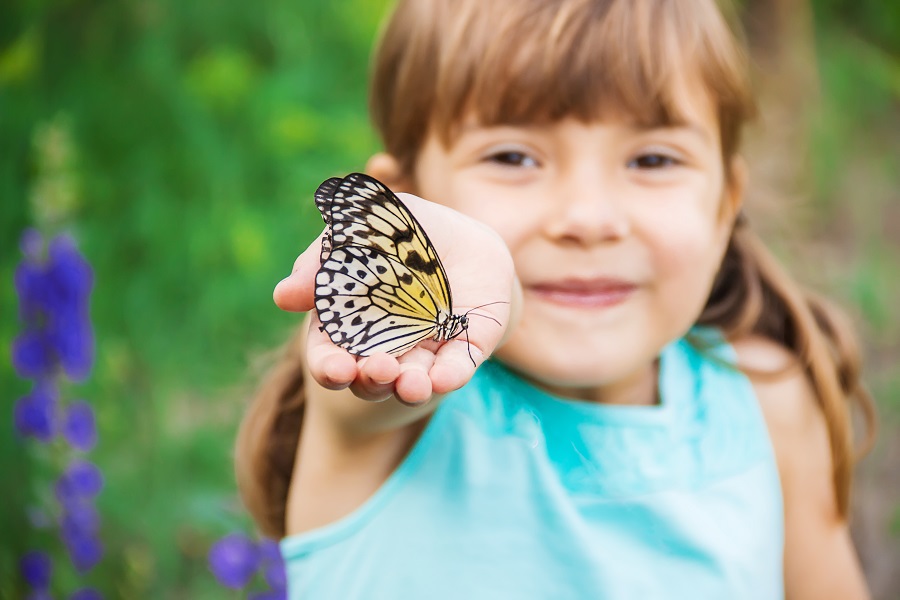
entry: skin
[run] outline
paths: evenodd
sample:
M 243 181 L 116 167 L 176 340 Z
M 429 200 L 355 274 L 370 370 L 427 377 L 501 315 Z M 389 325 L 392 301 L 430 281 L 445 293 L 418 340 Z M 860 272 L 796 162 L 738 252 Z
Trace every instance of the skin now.
M 540 387 L 561 396 L 592 402 L 645 405 L 657 403 L 657 357 L 662 347 L 685 333 L 701 313 L 728 240 L 746 181 L 742 162 L 735 158 L 726 177 L 715 112 L 702 87 L 685 78 L 677 90 L 685 122 L 678 126 L 644 129 L 617 115 L 590 124 L 571 120 L 531 127 L 483 127 L 471 118 L 448 147 L 431 134 L 418 157 L 415 174 L 404 175 L 393 157 L 382 154 L 372 157 L 366 170 L 394 189 L 417 193 L 401 197 L 423 224 L 441 256 L 453 289 L 455 313 L 488 302 L 509 302 L 479 309 L 500 321 L 472 318 L 468 337 L 477 363 L 492 353 Z M 442 395 L 464 385 L 474 372 L 465 340 L 422 344 L 399 358 L 379 354 L 361 360 L 330 343 L 311 312 L 307 346 L 307 406 L 288 503 L 288 533 L 307 531 L 348 514 L 374 493 L 409 451 Z M 838 515 L 832 485 L 827 429 L 812 389 L 789 352 L 764 339 L 752 337 L 732 341 L 743 366 L 784 375 L 753 382 L 776 450 L 785 503 L 785 579 L 788 599 L 869 597 L 843 518 Z M 298 258 L 292 275 L 277 285 L 274 301 L 285 310 L 310 311 L 319 251 L 318 240 Z

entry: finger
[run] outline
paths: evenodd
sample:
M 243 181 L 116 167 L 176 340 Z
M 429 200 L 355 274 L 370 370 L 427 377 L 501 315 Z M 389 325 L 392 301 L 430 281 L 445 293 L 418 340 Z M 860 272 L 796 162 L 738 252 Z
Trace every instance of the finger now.
M 384 353 L 379 353 L 358 361 L 359 376 L 350 387 L 352 392 L 359 398 L 370 401 L 381 401 L 386 399 L 394 393 L 394 384 L 401 372 L 400 365 L 396 358 Z
M 486 302 L 471 308 L 465 306 L 459 307 L 458 312 L 468 316 L 468 329 L 459 334 L 454 340 L 464 342 L 480 349 L 481 353 L 489 357 L 500 344 L 506 332 L 510 329 L 511 311 L 511 302 L 507 300 Z M 496 296 L 509 298 L 509 291 L 505 297 L 499 291 Z
M 314 305 L 315 277 L 320 267 L 320 260 L 322 235 L 319 235 L 295 261 L 291 274 L 276 285 L 273 294 L 273 298 L 277 306 L 283 310 L 295 312 L 302 312 L 311 310 Z
M 510 321 L 510 304 L 505 301 L 485 305 L 467 312 L 465 307 L 459 311 L 468 314 L 468 328 L 456 337 L 442 345 L 436 354 L 436 361 L 430 372 L 434 393 L 443 394 L 460 388 L 473 376 L 476 369 L 499 345 Z
M 309 319 L 309 330 L 307 340 L 307 363 L 312 377 L 324 388 L 334 390 L 343 389 L 349 386 L 358 376 L 357 359 L 342 348 L 335 345 L 326 334 L 319 329 L 320 322 L 316 314 L 311 313 Z
M 400 373 L 395 385 L 395 396 L 401 403 L 411 406 L 417 406 L 425 403 L 431 398 L 433 391 L 429 371 L 434 363 L 435 357 L 434 352 L 422 347 L 416 347 L 400 357 Z
M 438 351 L 434 363 L 429 372 L 429 376 L 432 383 L 434 394 L 444 394 L 460 388 L 471 379 L 476 369 L 484 360 L 484 354 L 478 346 L 469 343 L 463 339 L 456 338 L 444 344 Z

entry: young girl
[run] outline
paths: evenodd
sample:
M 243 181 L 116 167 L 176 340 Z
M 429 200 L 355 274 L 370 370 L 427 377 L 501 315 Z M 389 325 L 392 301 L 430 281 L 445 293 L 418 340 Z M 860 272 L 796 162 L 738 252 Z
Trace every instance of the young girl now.
M 386 151 L 371 158 L 366 171 L 402 195 L 433 241 L 448 273 L 456 314 L 478 305 L 494 319 L 471 317 L 467 339 L 423 343 L 398 358 L 380 354 L 361 359 L 332 344 L 312 311 L 265 381 L 241 428 L 236 469 L 244 499 L 265 534 L 281 537 L 292 598 L 863 598 L 868 595 L 846 526 L 853 459 L 850 404 L 870 408 L 858 378 L 857 351 L 842 317 L 789 279 L 750 231 L 740 210 L 747 174 L 738 152 L 741 127 L 752 114 L 744 56 L 714 0 L 401 0 L 387 26 L 375 59 L 371 109 Z M 284 310 L 311 311 L 320 249 L 317 239 L 275 290 L 275 302 Z

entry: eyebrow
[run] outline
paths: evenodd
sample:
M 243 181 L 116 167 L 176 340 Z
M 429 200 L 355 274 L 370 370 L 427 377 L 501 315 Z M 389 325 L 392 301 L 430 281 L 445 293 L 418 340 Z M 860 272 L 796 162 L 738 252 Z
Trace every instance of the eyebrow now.
M 695 122 L 689 121 L 677 121 L 668 124 L 640 125 L 635 125 L 631 126 L 632 129 L 642 133 L 660 129 L 664 130 L 668 129 L 670 130 L 674 129 L 683 130 L 694 134 L 699 137 L 704 141 L 708 142 L 712 141 L 709 132 L 700 125 Z
M 683 130 L 691 133 L 703 141 L 708 143 L 713 141 L 708 131 L 699 124 L 693 121 L 685 120 L 680 120 L 669 123 L 653 124 L 623 124 L 624 127 L 636 133 L 644 133 L 656 130 Z M 504 127 L 534 129 L 539 129 L 543 125 L 527 124 L 499 123 L 491 125 L 486 125 L 472 121 L 467 121 L 457 126 L 457 134 L 462 135 L 478 129 L 487 128 L 500 128 Z

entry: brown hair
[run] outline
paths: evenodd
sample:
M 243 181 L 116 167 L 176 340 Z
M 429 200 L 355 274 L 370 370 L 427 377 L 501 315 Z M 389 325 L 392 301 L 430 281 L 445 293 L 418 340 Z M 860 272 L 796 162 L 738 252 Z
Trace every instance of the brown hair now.
M 303 381 L 303 355 L 302 346 L 305 339 L 301 325 L 287 343 L 274 354 L 274 364 L 263 379 L 241 424 L 236 441 L 235 464 L 238 485 L 242 499 L 263 534 L 277 539 L 285 534 L 286 503 L 302 423 L 304 398 Z
M 717 109 L 723 160 L 730 178 L 732 158 L 737 154 L 743 125 L 755 114 L 744 48 L 715 0 L 511 0 L 500 2 L 478 0 L 400 0 L 382 34 L 373 65 L 371 114 L 388 153 L 397 159 L 406 174 L 414 175 L 417 156 L 429 132 L 434 131 L 448 144 L 464 118 L 472 114 L 484 125 L 551 122 L 567 117 L 588 121 L 623 112 L 642 125 L 675 124 L 681 119 L 673 92 L 675 80 L 689 64 L 706 87 Z M 835 492 L 840 513 L 846 517 L 854 457 L 849 402 L 859 403 L 869 425 L 873 422 L 871 403 L 859 381 L 859 353 L 845 319 L 832 307 L 805 292 L 785 274 L 741 219 L 737 220 L 721 269 L 699 323 L 720 327 L 728 337 L 757 333 L 787 347 L 799 358 L 817 394 L 828 425 L 833 456 Z M 284 509 L 302 417 L 301 354 L 296 336 L 262 385 L 242 425 L 237 444 L 238 481 L 244 500 L 265 534 L 284 534 Z

